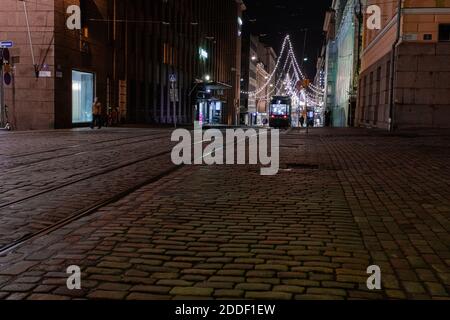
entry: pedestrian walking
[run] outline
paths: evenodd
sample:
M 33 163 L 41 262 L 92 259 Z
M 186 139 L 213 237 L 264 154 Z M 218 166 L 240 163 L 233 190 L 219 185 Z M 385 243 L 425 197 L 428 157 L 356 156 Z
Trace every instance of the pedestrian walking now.
M 304 127 L 305 119 L 303 115 L 300 117 L 300 125 L 302 129 Z
M 92 115 L 93 121 L 92 119 L 91 129 L 94 129 L 95 126 L 98 126 L 98 129 L 101 129 L 103 120 L 102 117 L 102 105 L 99 100 L 98 97 L 95 97 L 94 102 L 92 108 Z

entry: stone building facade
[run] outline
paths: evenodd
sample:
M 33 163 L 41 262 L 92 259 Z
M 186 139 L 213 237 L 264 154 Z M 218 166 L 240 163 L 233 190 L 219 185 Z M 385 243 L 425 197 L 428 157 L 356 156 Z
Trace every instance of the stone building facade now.
M 108 31 L 105 25 L 98 26 L 87 20 L 83 21 L 84 33 L 66 29 L 67 7 L 73 4 L 80 5 L 80 1 L 56 0 L 29 1 L 3 0 L 0 9 L 0 39 L 14 41 L 14 46 L 10 50 L 13 79 L 12 83 L 5 88 L 5 102 L 8 106 L 10 122 L 16 130 L 66 128 L 77 124 L 72 122 L 73 113 L 72 108 L 73 98 L 72 94 L 74 87 L 78 85 L 73 83 L 72 76 L 73 71 L 92 75 L 93 90 L 88 96 L 92 99 L 96 94 L 102 101 L 106 101 L 106 80 L 110 64 L 108 42 Z M 94 0 L 81 6 L 82 10 L 89 9 L 92 17 L 107 18 L 108 14 L 107 0 Z M 91 116 L 79 110 L 79 118 L 87 122 Z
M 362 57 L 361 75 L 359 81 L 359 88 L 358 105 L 356 118 L 358 126 L 367 126 L 387 129 L 419 127 L 431 127 L 435 128 L 450 127 L 450 2 L 438 0 L 407 0 L 396 2 L 392 1 L 388 2 L 381 0 L 369 0 L 366 5 L 377 4 L 382 8 L 382 30 L 372 30 L 364 29 L 364 39 Z

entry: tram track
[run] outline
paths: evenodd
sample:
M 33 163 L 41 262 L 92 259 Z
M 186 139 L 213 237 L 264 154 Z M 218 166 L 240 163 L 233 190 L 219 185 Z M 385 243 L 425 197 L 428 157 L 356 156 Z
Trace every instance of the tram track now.
M 0 256 L 4 256 L 13 250 L 32 240 L 48 234 L 84 217 L 91 215 L 100 209 L 112 203 L 116 202 L 143 187 L 150 184 L 155 183 L 167 176 L 179 170 L 184 166 L 176 166 L 174 165 L 168 169 L 161 172 L 155 176 L 151 177 L 124 190 L 115 194 L 108 198 L 97 202 L 87 207 L 75 211 L 65 218 L 49 226 L 32 233 L 30 233 L 18 239 L 0 247 Z
M 95 178 L 99 176 L 104 175 L 123 168 L 148 160 L 167 154 L 171 154 L 171 149 L 148 156 L 140 157 L 113 167 L 107 168 L 103 170 L 98 171 L 93 174 L 64 183 L 54 187 L 48 188 L 27 196 L 2 204 L 0 202 L 0 209 L 3 208 L 8 207 L 45 194 L 73 185 L 80 182 Z
M 7 168 L 7 172 L 4 174 L 9 175 L 12 173 L 16 173 L 18 169 L 24 170 L 23 169 L 46 161 L 50 161 L 58 159 L 62 159 L 87 153 L 90 152 L 96 152 L 99 150 L 84 150 L 81 152 L 79 151 L 63 155 L 53 157 L 45 158 L 37 160 Z M 150 139 L 144 139 L 133 141 L 129 141 L 112 146 L 109 148 L 115 148 L 123 146 L 132 143 L 140 143 L 154 141 L 165 138 L 167 137 L 167 133 Z M 107 142 L 98 142 L 101 143 L 108 143 L 114 141 L 125 140 L 123 139 L 118 139 L 116 140 L 110 140 Z M 65 148 L 60 150 L 66 150 L 72 147 L 65 147 Z M 82 145 L 75 146 L 72 148 L 82 147 Z M 48 153 L 53 151 L 45 151 L 44 153 Z M 145 135 L 141 137 L 148 136 L 152 136 L 150 135 Z M 104 152 L 104 150 L 100 150 L 99 152 Z M 133 138 L 138 138 L 137 136 Z M 127 139 L 132 139 L 131 137 Z
M 126 187 L 122 190 L 119 190 L 110 196 L 104 197 L 93 203 L 87 204 L 83 207 L 67 213 L 63 217 L 52 223 L 44 227 L 25 233 L 17 239 L 10 239 L 4 244 L 0 246 L 0 256 L 6 255 L 12 251 L 33 240 L 49 234 L 66 226 L 82 218 L 90 215 L 96 212 L 100 209 L 108 205 L 116 202 L 145 186 L 159 181 L 184 167 L 183 165 L 178 165 L 169 164 L 168 168 L 164 168 L 162 171 L 156 172 L 150 177 Z M 126 168 L 139 163 L 166 155 L 172 153 L 172 148 L 153 154 L 141 157 L 121 164 L 116 166 L 104 169 L 93 174 L 46 189 L 0 205 L 0 209 L 13 206 L 20 203 L 45 195 L 63 188 L 76 185 L 78 183 L 92 179 L 102 175 L 106 175 L 120 169 Z
M 125 137 L 113 139 L 98 141 L 86 144 L 78 144 L 70 146 L 60 147 L 52 149 L 44 150 L 37 151 L 29 153 L 18 154 L 10 156 L 6 155 L 0 155 L 5 157 L 8 159 L 13 159 L 26 157 L 41 154 L 49 153 L 76 148 L 97 145 L 105 143 L 115 142 L 120 141 L 132 139 L 144 137 L 153 136 L 156 134 L 161 134 L 161 137 L 166 136 L 162 133 L 156 132 L 158 133 L 152 133 L 137 135 L 130 137 Z

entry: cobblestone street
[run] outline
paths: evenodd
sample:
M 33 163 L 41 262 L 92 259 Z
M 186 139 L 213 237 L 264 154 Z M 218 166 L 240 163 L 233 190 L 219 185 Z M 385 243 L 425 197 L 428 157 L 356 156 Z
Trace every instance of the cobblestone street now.
M 80 130 L 0 133 L 0 293 L 1 299 L 173 299 L 449 299 L 450 289 L 450 132 L 407 132 L 399 134 L 359 129 L 312 129 L 307 136 L 306 131 L 290 130 L 280 134 L 280 172 L 275 176 L 260 176 L 259 166 L 242 165 L 214 166 L 173 166 L 170 157 L 172 144 L 169 129 L 106 128 L 101 130 Z M 366 268 L 378 264 L 382 273 L 382 290 L 368 290 Z M 82 270 L 81 290 L 68 290 L 66 268 L 77 264 Z

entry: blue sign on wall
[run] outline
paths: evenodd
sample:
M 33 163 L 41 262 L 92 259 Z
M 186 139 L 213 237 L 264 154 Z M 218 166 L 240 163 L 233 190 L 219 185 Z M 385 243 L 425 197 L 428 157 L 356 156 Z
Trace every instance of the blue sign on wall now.
M 13 41 L 0 41 L 0 48 L 12 48 L 14 44 Z

